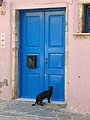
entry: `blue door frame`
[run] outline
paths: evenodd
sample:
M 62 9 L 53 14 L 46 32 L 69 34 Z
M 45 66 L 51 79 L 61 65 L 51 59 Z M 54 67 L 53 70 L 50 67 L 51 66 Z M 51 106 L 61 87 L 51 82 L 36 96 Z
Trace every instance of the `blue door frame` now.
M 53 101 L 64 101 L 65 99 L 65 16 L 65 8 L 62 8 L 58 9 L 48 9 L 30 10 L 20 11 L 19 30 L 19 97 L 22 98 L 29 98 L 34 99 L 38 93 L 44 90 L 47 90 L 50 85 L 53 85 L 54 87 L 54 92 L 52 98 Z M 32 56 L 36 56 L 36 64 L 35 68 L 29 68 L 27 64 L 27 58 L 31 57 Z

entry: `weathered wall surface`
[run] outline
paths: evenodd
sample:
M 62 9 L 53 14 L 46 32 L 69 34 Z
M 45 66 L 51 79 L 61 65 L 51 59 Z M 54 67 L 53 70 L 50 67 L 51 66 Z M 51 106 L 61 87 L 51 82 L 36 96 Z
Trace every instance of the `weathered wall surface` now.
M 67 69 L 66 84 L 67 87 L 66 92 L 66 100 L 68 109 L 77 112 L 85 113 L 89 113 L 90 115 L 90 94 L 89 90 L 90 86 L 90 72 L 89 74 L 90 68 L 90 51 L 90 37 L 85 35 L 83 36 L 82 34 L 78 35 L 74 35 L 75 33 L 80 32 L 81 26 L 81 24 L 79 24 L 81 17 L 79 13 L 81 9 L 77 9 L 79 8 L 79 1 L 77 0 L 53 0 L 43 0 L 36 1 L 38 0 L 30 0 L 32 1 L 26 0 L 21 0 L 15 1 L 17 0 L 11 0 L 11 4 L 9 0 L 4 0 L 3 10 L 4 9 L 6 10 L 6 14 L 4 15 L 0 15 L 0 33 L 4 32 L 6 36 L 6 44 L 5 48 L 1 48 L 0 46 L 0 81 L 4 79 L 4 78 L 8 79 L 9 85 L 10 86 L 4 86 L 2 89 L 2 93 L 0 93 L 0 98 L 8 99 L 12 97 L 12 93 L 11 95 L 12 90 L 11 88 L 17 87 L 17 86 L 11 76 L 15 76 L 14 71 L 15 70 L 14 68 L 12 73 L 12 69 L 11 64 L 13 59 L 14 63 L 16 62 L 14 60 L 15 54 L 11 57 L 12 53 L 12 49 L 11 48 L 12 42 L 15 43 L 15 41 L 13 42 L 14 36 L 15 38 L 14 32 L 16 31 L 12 30 L 12 29 L 15 24 L 14 25 L 15 20 L 13 20 L 13 19 L 15 15 L 15 9 L 19 10 L 20 9 L 26 9 L 41 8 L 45 8 L 64 7 L 68 7 L 67 17 L 68 21 L 67 23 L 68 28 L 67 29 L 68 31 L 66 37 L 67 35 L 67 41 L 68 39 L 66 46 L 67 46 L 68 54 L 66 58 L 68 65 Z M 89 0 L 83 0 L 83 2 L 89 2 Z M 12 46 L 16 47 L 15 45 Z M 10 6 L 11 5 L 11 9 Z M 12 22 L 12 26 L 11 24 Z M 13 32 L 13 36 L 12 34 Z
M 81 14 L 83 14 L 82 11 L 81 7 L 80 7 L 82 4 L 82 2 L 90 3 L 90 1 L 88 0 L 79 0 L 81 1 L 78 5 L 78 0 L 73 3 L 73 6 L 69 7 L 72 9 L 69 9 L 69 45 L 68 43 L 69 49 L 69 56 L 68 65 L 69 63 L 68 72 L 68 83 L 69 81 L 68 90 L 68 108 L 76 112 L 87 113 L 89 113 L 90 115 L 90 93 L 89 89 L 90 83 L 90 77 L 89 73 L 90 69 L 90 61 L 89 63 L 90 55 L 90 35 L 85 34 L 81 33 L 80 32 L 82 31 L 80 31 L 82 16 Z M 73 34 L 79 32 L 75 37 Z M 80 8 L 78 8 L 79 6 Z
M 8 81 L 8 86 L 3 85 L 1 89 L 0 87 L 1 92 L 0 93 L 0 98 L 5 99 L 10 99 L 11 97 L 11 90 L 12 92 L 11 87 L 11 68 L 10 70 L 11 66 L 11 31 L 10 26 L 11 26 L 10 22 L 11 24 L 10 11 L 10 1 L 5 0 L 4 2 L 3 0 L 3 4 L 2 8 L 0 5 L 0 36 L 1 34 L 1 33 L 5 33 L 5 48 L 2 48 L 1 43 L 1 38 L 0 41 L 0 82 L 3 82 L 4 79 L 7 79 Z

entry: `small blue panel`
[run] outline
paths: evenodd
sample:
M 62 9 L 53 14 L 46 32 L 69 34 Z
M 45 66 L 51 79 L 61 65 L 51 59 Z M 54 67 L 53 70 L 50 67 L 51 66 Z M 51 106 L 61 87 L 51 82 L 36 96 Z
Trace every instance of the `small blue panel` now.
M 64 101 L 64 90 L 63 92 L 64 88 L 64 77 L 59 75 L 49 75 L 49 86 L 54 86 L 54 92 L 53 90 L 52 100 L 57 101 Z
M 50 35 L 49 33 L 50 37 L 49 35 L 50 41 L 49 40 L 50 44 L 49 46 L 62 46 L 63 42 L 63 16 L 61 15 L 50 15 L 49 18 L 49 24 L 50 22 L 49 26 L 50 24 L 49 28 L 50 26 L 49 31 Z
M 31 47 L 36 46 L 34 47 L 38 46 L 39 46 L 40 34 L 40 17 L 36 16 L 32 17 L 28 16 L 26 20 L 27 24 L 26 23 L 26 28 L 28 32 L 26 34 L 26 40 L 27 46 L 33 46 Z M 37 36 L 37 37 L 36 38 L 36 36 Z
M 49 57 L 49 63 L 48 64 L 49 68 L 57 68 L 58 69 L 63 68 L 63 63 L 64 65 L 63 60 L 64 62 L 64 58 L 63 54 L 49 54 L 48 59 Z
M 25 92 L 26 97 L 33 98 L 35 98 L 38 93 L 42 91 L 43 91 L 44 85 L 43 87 L 44 84 L 42 80 L 40 78 L 40 74 L 27 74 L 26 77 L 26 84 L 25 89 L 24 89 L 26 93 Z M 30 92 L 31 91 L 33 92 Z M 25 97 L 25 96 L 24 95 L 24 97 Z

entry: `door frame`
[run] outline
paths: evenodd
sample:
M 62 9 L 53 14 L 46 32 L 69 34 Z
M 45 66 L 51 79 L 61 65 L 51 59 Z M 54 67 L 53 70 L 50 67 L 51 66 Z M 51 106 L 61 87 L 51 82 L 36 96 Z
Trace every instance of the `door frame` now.
M 19 24 L 20 26 L 19 19 L 20 19 L 19 16 L 19 11 L 21 10 L 13 10 L 12 13 L 12 63 L 11 65 L 12 71 L 11 70 L 12 74 L 11 73 L 12 80 L 12 98 L 15 99 L 13 98 L 17 98 L 21 97 L 19 95 L 20 83 L 19 78 L 20 80 L 20 74 L 22 74 L 18 72 L 20 71 L 19 69 L 20 67 L 19 58 L 20 60 L 19 56 L 20 48 L 19 50 L 20 46 L 19 48 L 20 43 L 19 41 L 20 37 L 19 32 L 20 34 L 19 29 Z M 68 14 L 69 12 L 68 11 L 69 7 L 67 5 L 66 8 L 66 19 L 65 34 L 65 84 L 64 82 L 65 86 L 65 99 L 64 103 L 67 103 L 67 93 L 68 77 L 68 69 L 67 71 L 68 65 L 68 18 L 69 14 Z M 53 10 L 59 10 L 63 8 L 50 8 L 49 11 L 50 9 Z M 46 8 L 41 8 L 43 9 L 39 9 L 37 10 L 42 10 Z M 31 10 L 29 9 L 30 11 L 34 11 L 31 9 Z M 36 10 L 35 8 L 34 10 Z

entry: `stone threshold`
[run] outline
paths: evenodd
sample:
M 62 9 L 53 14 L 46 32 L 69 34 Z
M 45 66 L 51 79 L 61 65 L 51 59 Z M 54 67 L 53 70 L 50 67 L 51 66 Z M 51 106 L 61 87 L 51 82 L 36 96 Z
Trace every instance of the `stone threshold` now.
M 52 101 L 50 102 L 52 103 L 48 103 L 47 100 L 42 101 L 44 102 L 44 104 L 52 106 L 56 106 L 62 108 L 67 108 L 67 103 L 65 102 Z M 14 100 L 19 101 L 24 101 L 29 102 L 29 101 L 33 103 L 34 101 L 35 103 L 35 99 L 22 98 L 18 98 Z

